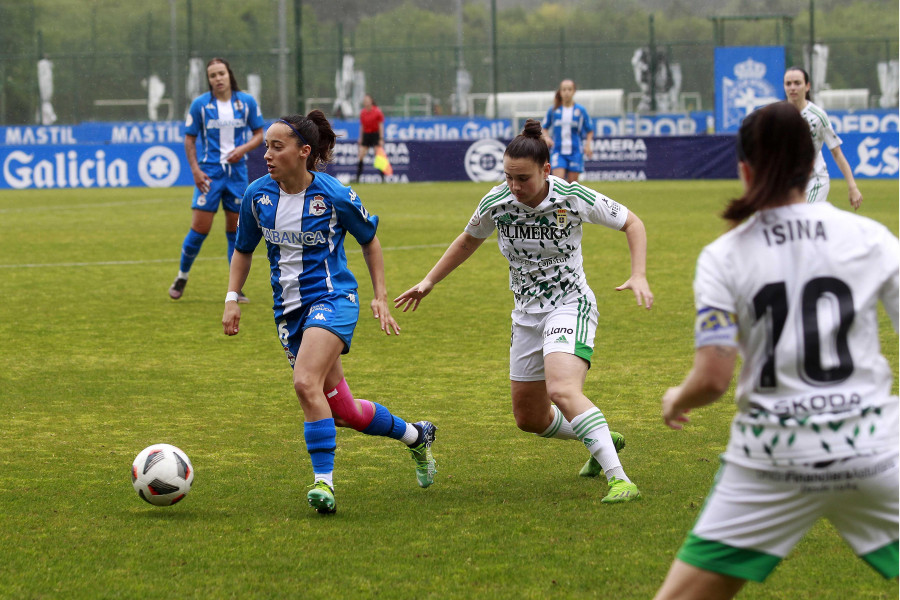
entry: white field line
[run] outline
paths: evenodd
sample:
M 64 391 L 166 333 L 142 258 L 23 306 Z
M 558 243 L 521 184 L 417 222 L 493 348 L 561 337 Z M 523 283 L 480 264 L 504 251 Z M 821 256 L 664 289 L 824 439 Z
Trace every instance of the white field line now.
M 145 204 L 154 204 L 164 202 L 170 202 L 183 201 L 185 198 L 154 198 L 156 199 L 133 200 L 126 200 L 115 202 L 89 203 L 87 204 L 68 204 L 49 206 L 25 206 L 10 208 L 0 208 L 0 214 L 36 212 L 57 212 L 67 210 L 82 210 L 88 208 L 102 208 L 118 206 L 129 206 Z
M 23 269 L 46 268 L 62 268 L 108 266 L 141 265 L 163 263 L 176 263 L 180 261 L 180 257 L 176 255 L 172 258 L 162 259 L 133 260 L 113 261 L 79 262 L 44 263 L 0 264 L 0 269 Z M 443 248 L 449 244 L 429 244 L 427 245 L 415 245 L 405 246 L 383 247 L 382 251 L 403 251 L 423 249 Z M 225 260 L 224 256 L 219 257 L 198 257 L 194 261 L 218 261 Z M 355 249 L 348 252 L 357 253 L 361 250 Z

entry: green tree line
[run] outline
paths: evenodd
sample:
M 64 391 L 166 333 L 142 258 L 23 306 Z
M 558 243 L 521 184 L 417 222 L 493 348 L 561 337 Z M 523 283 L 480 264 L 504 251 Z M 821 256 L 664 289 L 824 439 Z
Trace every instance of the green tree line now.
M 7 0 L 0 4 L 0 124 L 34 123 L 38 95 L 35 62 L 41 55 L 54 61 L 54 106 L 61 122 L 122 119 L 132 113 L 96 109 L 96 99 L 146 97 L 141 82 L 154 72 L 172 89 L 173 80 L 184 94 L 188 57 L 228 57 L 243 86 L 248 73 L 259 73 L 264 83 L 260 100 L 267 117 L 277 108 L 279 14 L 274 0 L 178 0 L 175 4 L 175 78 L 172 73 L 172 4 L 167 0 L 148 0 L 138 3 L 115 0 Z M 472 77 L 472 92 L 492 91 L 492 8 L 487 0 L 467 0 L 463 5 L 463 47 L 458 54 L 456 2 L 435 0 L 343 0 L 315 3 L 305 0 L 286 0 L 285 25 L 289 55 L 290 110 L 302 109 L 301 98 L 333 97 L 335 76 L 343 52 L 354 54 L 357 67 L 366 73 L 367 87 L 383 104 L 396 104 L 405 93 L 426 93 L 443 100 L 453 92 L 459 58 Z M 499 91 L 554 89 L 562 77 L 574 77 L 581 88 L 622 88 L 637 91 L 629 61 L 635 49 L 650 44 L 651 15 L 654 42 L 685 72 L 685 88 L 703 92 L 707 109 L 711 107 L 713 27 L 710 17 L 747 12 L 746 3 L 730 1 L 705 10 L 690 0 L 671 0 L 656 6 L 653 0 L 583 0 L 527 6 L 508 6 L 496 11 L 497 87 Z M 818 0 L 814 23 L 816 40 L 832 47 L 827 79 L 833 88 L 864 87 L 878 93 L 875 63 L 897 56 L 898 11 L 895 1 L 857 0 L 845 3 Z M 808 43 L 810 19 L 807 0 L 773 0 L 753 3 L 756 14 L 785 14 L 793 19 L 790 32 L 778 21 L 729 21 L 723 30 L 726 45 L 787 44 L 793 62 L 802 62 L 803 46 Z M 295 39 L 295 8 L 301 9 L 301 38 Z M 189 98 L 183 97 L 172 118 L 180 118 Z M 294 52 L 302 45 L 302 62 Z

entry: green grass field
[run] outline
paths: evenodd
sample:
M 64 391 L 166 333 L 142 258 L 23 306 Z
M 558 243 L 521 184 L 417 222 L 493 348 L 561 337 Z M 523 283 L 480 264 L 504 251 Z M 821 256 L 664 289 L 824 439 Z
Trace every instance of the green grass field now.
M 261 248 L 245 290 L 252 302 L 243 309 L 242 332 L 229 339 L 220 324 L 227 281 L 223 215 L 218 215 L 181 301 L 167 297 L 189 218 L 189 189 L 1 192 L 0 197 L 0 548 L 0 598 L 594 598 L 637 599 L 653 597 L 713 481 L 734 408 L 729 398 L 695 413 L 686 431 L 669 431 L 659 417 L 659 399 L 689 368 L 693 352 L 692 272 L 699 250 L 725 229 L 717 213 L 738 190 L 737 181 L 606 184 L 598 187 L 642 217 L 649 232 L 649 279 L 657 301 L 651 312 L 636 308 L 632 294 L 613 291 L 629 274 L 625 236 L 596 226 L 585 231 L 586 273 L 601 306 L 597 346 L 585 390 L 628 441 L 621 461 L 646 498 L 622 507 L 600 504 L 607 485 L 575 476 L 587 456 L 579 443 L 543 439 L 517 431 L 511 414 L 508 379 L 509 293 L 505 260 L 490 242 L 424 300 L 417 313 L 394 313 L 403 328 L 401 337 L 385 337 L 365 309 L 344 366 L 354 395 L 378 401 L 408 420 L 432 419 L 438 426 L 436 484 L 424 491 L 416 485 L 412 461 L 399 442 L 340 430 L 336 463 L 337 516 L 324 518 L 310 511 L 304 498 L 312 474 L 302 435 L 302 416 L 272 320 L 267 260 Z M 378 215 L 391 297 L 417 283 L 462 229 L 488 184 L 359 185 L 366 207 Z M 742 599 L 898 598 L 898 583 L 885 581 L 855 556 L 827 523 L 819 523 L 764 585 L 747 584 Z M 191 457 L 196 471 L 194 489 L 177 507 L 155 508 L 137 498 L 128 475 L 133 457 L 156 441 L 178 445 Z M 898 230 L 898 182 L 863 181 L 864 213 Z M 348 249 L 366 306 L 372 291 L 358 247 L 350 240 Z M 882 348 L 897 370 L 897 337 L 882 312 Z M 843 209 L 843 182 L 834 182 L 831 196 Z

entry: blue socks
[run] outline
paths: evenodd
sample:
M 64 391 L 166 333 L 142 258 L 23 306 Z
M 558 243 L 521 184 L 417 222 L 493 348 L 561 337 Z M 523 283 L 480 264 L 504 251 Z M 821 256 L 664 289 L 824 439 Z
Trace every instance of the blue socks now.
M 234 250 L 235 246 L 236 236 L 236 232 L 230 232 L 226 231 L 227 247 L 227 256 L 229 264 L 230 265 Z
M 307 449 L 310 455 L 314 474 L 320 474 L 331 473 L 334 469 L 336 442 L 336 430 L 333 417 L 304 423 L 304 433 Z
M 385 436 L 400 440 L 404 435 L 406 431 L 406 422 L 390 413 L 388 409 L 378 403 L 372 402 L 375 407 L 375 414 L 371 422 L 361 433 L 370 435 Z
M 203 234 L 198 233 L 191 228 L 184 240 L 182 250 L 180 265 L 180 271 L 184 273 L 189 272 L 195 259 L 198 254 L 203 243 L 207 236 Z

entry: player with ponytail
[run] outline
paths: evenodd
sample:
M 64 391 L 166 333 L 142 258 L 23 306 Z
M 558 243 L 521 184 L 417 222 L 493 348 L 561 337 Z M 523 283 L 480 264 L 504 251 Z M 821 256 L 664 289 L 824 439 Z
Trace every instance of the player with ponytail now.
M 281 118 L 270 126 L 265 135 L 267 174 L 250 185 L 244 194 L 222 323 L 225 335 L 237 335 L 241 316 L 237 295 L 249 273 L 254 249 L 264 237 L 270 266 L 276 330 L 293 371 L 294 388 L 304 414 L 304 436 L 313 467 L 314 481 L 308 494 L 308 503 L 320 513 L 333 513 L 336 509 L 333 474 L 337 426 L 346 426 L 370 435 L 393 437 L 407 444 L 415 462 L 417 481 L 422 488 L 432 484 L 436 470 L 431 448 L 437 428 L 427 420 L 409 424 L 378 403 L 354 398 L 344 377 L 340 356 L 349 352 L 360 309 L 357 281 L 348 266 L 343 243 L 347 232 L 360 243 L 375 294 L 369 306 L 386 335 L 399 334 L 400 329 L 389 310 L 381 246 L 376 234 L 379 218 L 368 213 L 354 191 L 322 171 L 333 156 L 336 136 L 323 112 L 315 110 L 306 115 L 292 115 Z

